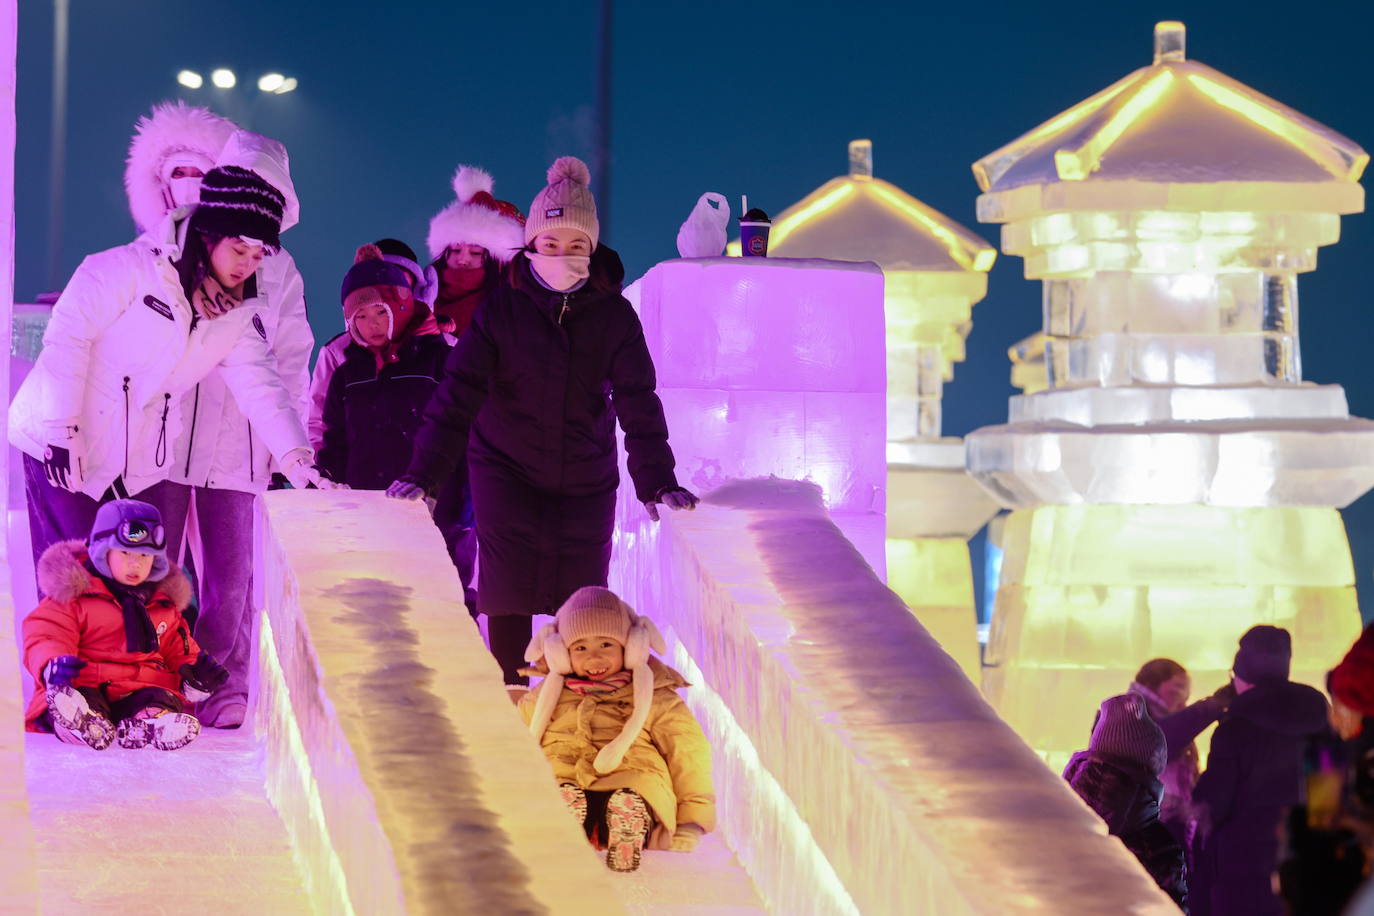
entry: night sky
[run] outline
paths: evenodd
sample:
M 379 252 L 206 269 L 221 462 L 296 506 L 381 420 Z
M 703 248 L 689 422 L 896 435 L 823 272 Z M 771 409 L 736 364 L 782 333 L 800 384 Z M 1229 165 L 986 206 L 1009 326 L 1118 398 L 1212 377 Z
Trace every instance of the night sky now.
M 675 253 L 675 233 L 701 191 L 716 190 L 776 213 L 846 168 L 846 143 L 857 136 L 874 140 L 876 173 L 995 242 L 998 233 L 974 220 L 972 161 L 1149 61 L 1153 22 L 1174 17 L 1188 24 L 1188 54 L 1374 149 L 1374 107 L 1369 96 L 1374 4 L 1244 2 L 1109 3 L 840 3 L 758 0 L 754 2 L 618 3 L 614 37 L 613 194 L 607 243 L 621 251 L 631 278 Z M 449 179 L 458 162 L 481 164 L 496 176 L 496 194 L 526 209 L 551 158 L 562 153 L 591 157 L 598 3 L 331 2 L 72 0 L 62 279 L 85 254 L 124 243 L 134 235 L 122 187 L 123 162 L 134 122 L 156 101 L 181 96 L 286 143 L 302 208 L 302 222 L 284 237 L 305 278 L 313 327 L 322 341 L 343 328 L 336 290 L 358 244 L 391 234 L 422 250 L 429 218 L 452 199 Z M 1366 276 L 1374 230 L 1368 214 L 1344 218 L 1342 242 L 1321 250 L 1319 269 L 1301 277 L 1304 378 L 1345 385 L 1353 414 L 1374 418 Z M 27 0 L 20 7 L 16 300 L 27 301 L 46 287 L 52 18 L 50 2 Z M 1006 420 L 1007 346 L 1040 326 L 1039 285 L 1024 281 L 1020 259 L 999 258 L 954 382 L 945 388 L 944 415 L 947 435 Z M 1374 499 L 1367 497 L 1347 512 L 1366 617 L 1374 613 Z M 238 88 L 184 90 L 173 79 L 182 67 L 207 73 L 219 65 L 238 71 Z M 298 78 L 301 88 L 283 97 L 259 94 L 255 79 L 271 69 Z

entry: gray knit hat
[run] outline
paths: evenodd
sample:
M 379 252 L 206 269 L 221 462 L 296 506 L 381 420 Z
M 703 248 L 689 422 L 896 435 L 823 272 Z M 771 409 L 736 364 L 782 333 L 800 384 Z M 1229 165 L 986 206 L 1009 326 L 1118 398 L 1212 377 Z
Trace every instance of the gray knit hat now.
M 527 245 L 543 231 L 559 228 L 572 228 L 582 231 L 589 237 L 593 250 L 599 243 L 599 224 L 594 197 L 590 189 L 590 173 L 585 163 L 576 157 L 566 156 L 558 158 L 548 169 L 547 176 L 548 184 L 534 199 L 524 226 L 524 237 Z
M 1135 763 L 1147 769 L 1157 778 L 1162 773 L 1167 761 L 1166 740 L 1160 728 L 1150 717 L 1143 697 L 1136 694 L 1124 694 L 1103 700 L 1089 744 L 1089 752 L 1095 755 Z

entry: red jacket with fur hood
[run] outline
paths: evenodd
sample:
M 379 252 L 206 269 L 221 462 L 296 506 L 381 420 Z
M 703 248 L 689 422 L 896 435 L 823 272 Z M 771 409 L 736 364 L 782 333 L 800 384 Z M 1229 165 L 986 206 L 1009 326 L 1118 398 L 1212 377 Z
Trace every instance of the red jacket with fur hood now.
M 181 695 L 180 665 L 193 663 L 200 651 L 181 613 L 192 598 L 190 583 L 176 566 L 159 584 L 147 608 L 159 642 L 157 652 L 128 652 L 122 609 L 105 584 L 85 567 L 88 557 L 86 545 L 78 539 L 54 544 L 42 554 L 37 570 L 38 585 L 48 596 L 25 619 L 22 627 L 24 664 L 40 687 L 36 689 L 26 712 L 26 727 L 37 731 L 35 722 L 47 706 L 41 678 L 43 666 L 55 656 L 74 655 L 88 662 L 74 681 L 74 686 L 104 688 L 109 700 L 117 700 L 142 687 L 156 686 Z

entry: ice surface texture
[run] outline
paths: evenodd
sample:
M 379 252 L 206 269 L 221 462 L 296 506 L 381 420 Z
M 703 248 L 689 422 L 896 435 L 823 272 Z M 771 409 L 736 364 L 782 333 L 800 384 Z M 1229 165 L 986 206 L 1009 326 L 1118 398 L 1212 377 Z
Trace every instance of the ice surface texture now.
M 1161 913 L 1176 912 L 1120 844 L 1105 837 L 1105 827 L 994 713 L 967 678 L 876 577 L 831 521 L 816 486 L 787 480 L 723 485 L 694 512 L 668 514 L 658 526 L 643 520 L 640 508 L 623 499 L 612 585 L 674 635 L 739 734 L 721 734 L 723 712 L 687 693 L 712 740 L 724 832 L 774 912 L 940 913 Z M 795 827 L 788 813 L 795 810 L 807 827 Z M 752 754 L 764 776 L 746 766 Z M 816 849 L 828 867 L 817 868 Z
M 318 886 L 340 874 L 355 913 L 619 913 L 607 873 L 562 805 L 546 761 L 506 696 L 497 667 L 463 606 L 460 585 L 439 534 L 420 503 L 387 499 L 380 491 L 284 491 L 266 494 L 259 532 L 265 567 L 266 620 L 262 648 L 272 648 L 281 676 L 272 698 L 270 670 L 259 710 L 277 718 L 261 726 L 273 731 L 277 764 L 297 770 L 278 774 L 284 816 Z

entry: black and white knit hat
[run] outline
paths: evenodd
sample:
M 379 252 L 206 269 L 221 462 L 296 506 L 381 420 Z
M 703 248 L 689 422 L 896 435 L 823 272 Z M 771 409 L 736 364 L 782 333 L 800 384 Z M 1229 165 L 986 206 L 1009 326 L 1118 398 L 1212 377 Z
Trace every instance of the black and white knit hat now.
M 231 165 L 221 165 L 206 173 L 201 186 L 200 201 L 192 217 L 191 227 L 203 232 L 226 237 L 244 237 L 262 242 L 269 249 L 276 250 L 280 248 L 279 236 L 286 200 L 280 191 L 249 169 Z
M 1150 717 L 1143 698 L 1136 694 L 1125 694 L 1103 700 L 1089 743 L 1089 752 L 1107 758 L 1113 758 L 1139 765 L 1158 778 L 1167 763 L 1166 740 L 1160 728 Z

